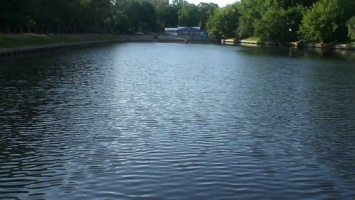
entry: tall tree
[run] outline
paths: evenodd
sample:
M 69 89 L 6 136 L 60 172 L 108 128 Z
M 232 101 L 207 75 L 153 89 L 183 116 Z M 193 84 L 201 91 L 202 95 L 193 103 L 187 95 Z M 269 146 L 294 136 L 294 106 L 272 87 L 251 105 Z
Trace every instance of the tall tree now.
M 139 26 L 140 31 L 147 32 L 156 31 L 157 22 L 157 18 L 156 11 L 153 5 L 153 4 L 146 2 L 142 2 L 140 6 L 140 28 Z
M 178 17 L 177 12 L 178 14 L 178 8 L 174 5 L 159 4 L 156 8 L 157 17 L 157 21 L 159 29 L 163 29 L 166 27 L 174 27 L 178 26 Z
M 294 7 L 298 5 L 306 7 L 310 7 L 311 6 L 315 3 L 319 1 L 320 0 L 278 0 L 278 3 L 284 8 Z
M 119 34 L 128 33 L 129 31 L 129 20 L 127 16 L 124 11 L 118 9 L 113 11 L 113 29 L 114 33 L 121 33 Z
M 280 8 L 276 9 L 270 9 L 263 15 L 261 20 L 257 21 L 255 24 L 255 35 L 259 38 L 264 41 L 269 41 L 286 42 L 293 41 L 297 39 L 297 32 L 299 28 L 299 25 L 302 19 L 303 15 L 304 8 L 301 6 L 294 7 L 290 7 L 287 9 Z
M 236 32 L 238 25 L 238 20 L 239 14 L 237 4 L 233 4 L 235 5 L 230 5 L 226 7 L 217 9 L 212 15 L 209 19 L 207 23 L 207 31 L 209 35 L 213 38 L 223 38 L 236 37 Z
M 199 24 L 199 10 L 197 6 L 193 4 L 184 4 L 182 6 L 178 12 L 179 25 L 182 26 L 190 26 L 188 27 L 194 26 L 198 26 Z
M 355 42 L 355 16 L 353 17 L 347 21 L 348 35 L 348 36 L 350 40 L 354 40 Z
M 338 30 L 340 23 L 341 15 L 343 14 L 343 10 L 340 5 L 339 0 L 321 0 L 313 5 L 305 15 L 302 21 L 301 27 L 299 32 L 304 39 L 310 40 L 318 42 L 326 42 L 334 40 L 336 31 Z
M 341 16 L 339 22 L 339 28 L 336 32 L 335 35 L 338 37 L 334 38 L 341 41 L 347 41 L 348 37 L 348 28 L 347 23 L 354 15 L 355 17 L 355 1 L 353 0 L 339 0 L 340 5 L 344 11 L 344 12 Z
M 239 5 L 238 3 L 238 5 L 241 16 L 239 19 L 238 36 L 241 38 L 245 38 L 250 37 L 255 35 L 255 23 L 262 19 L 262 17 L 268 10 L 272 9 L 276 9 L 280 6 L 273 0 L 241 0 Z
M 90 8 L 92 12 L 91 14 L 93 14 L 93 20 L 92 22 L 95 28 L 95 32 L 98 33 L 108 33 L 112 31 L 110 27 L 110 25 L 112 18 L 112 6 L 111 0 L 91 0 L 90 4 Z
M 188 2 L 184 0 L 172 0 L 172 4 L 174 5 L 178 5 L 182 6 L 183 5 L 188 4 Z
M 200 16 L 200 21 L 199 26 L 203 29 L 207 28 L 206 27 L 206 24 L 208 20 L 212 15 L 214 11 L 218 8 L 218 5 L 214 3 L 202 3 L 198 4 L 198 5 Z
M 31 13 L 31 9 L 30 4 L 32 3 L 24 0 L 15 0 L 11 1 L 7 0 L 3 0 L 1 1 L 0 2 L 0 23 L 2 31 L 9 33 L 12 32 L 22 32 L 24 28 L 29 21 L 29 15 L 33 16 L 33 13 Z M 36 2 L 36 0 L 33 1 Z

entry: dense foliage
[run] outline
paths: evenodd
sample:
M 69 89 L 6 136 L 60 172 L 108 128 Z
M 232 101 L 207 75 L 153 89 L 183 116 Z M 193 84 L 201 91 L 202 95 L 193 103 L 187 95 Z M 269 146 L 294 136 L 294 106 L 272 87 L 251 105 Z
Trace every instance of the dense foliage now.
M 300 29 L 300 33 L 305 39 L 323 42 L 331 40 L 336 37 L 336 32 L 339 28 L 340 24 L 340 18 L 343 13 L 343 10 L 338 2 L 334 0 L 323 0 L 314 4 L 304 16 Z
M 353 17 L 347 22 L 348 30 L 348 36 L 353 40 L 355 40 L 355 16 Z
M 154 32 L 161 31 L 166 27 L 189 26 L 199 26 L 204 27 L 209 17 L 218 6 L 212 3 L 202 3 L 198 5 L 190 4 L 185 1 L 178 0 L 174 0 L 172 5 L 159 3 L 155 4 L 143 1 L 127 0 L 62 0 L 58 1 L 50 0 L 0 0 L 0 32 L 7 33 L 21 33 L 25 32 L 38 33 L 64 33 L 68 34 L 87 33 L 117 33 Z
M 207 23 L 207 29 L 210 36 L 216 38 L 228 38 L 233 37 L 235 36 L 238 25 L 238 20 L 239 16 L 238 9 L 234 6 L 236 5 L 230 5 L 226 7 L 217 9 L 213 14 L 212 14 Z
M 218 33 L 228 32 L 228 34 L 223 34 L 227 37 L 235 37 L 239 39 L 247 38 L 251 37 L 258 38 L 263 41 L 270 41 L 283 42 L 300 40 L 304 40 L 320 42 L 347 41 L 354 33 L 353 24 L 354 22 L 349 19 L 355 15 L 355 0 L 241 0 L 230 6 L 218 9 L 211 17 L 208 24 L 208 31 L 211 36 L 218 37 Z M 226 23 L 226 16 L 234 16 L 234 23 Z M 235 34 L 231 35 L 232 31 Z M 232 10 L 233 14 L 230 13 Z
M 171 4 L 154 3 L 132 0 L 62 0 L 58 1 L 50 0 L 0 0 L 0 33 L 48 33 L 67 34 L 90 33 L 113 33 L 162 32 L 165 27 L 190 26 L 199 26 L 206 30 L 213 38 L 229 37 L 241 39 L 253 37 L 266 41 L 274 41 L 281 42 L 303 40 L 322 42 L 347 41 L 354 38 L 355 0 L 240 0 L 231 5 L 219 9 L 217 4 L 209 3 L 191 4 L 183 0 L 173 0 Z

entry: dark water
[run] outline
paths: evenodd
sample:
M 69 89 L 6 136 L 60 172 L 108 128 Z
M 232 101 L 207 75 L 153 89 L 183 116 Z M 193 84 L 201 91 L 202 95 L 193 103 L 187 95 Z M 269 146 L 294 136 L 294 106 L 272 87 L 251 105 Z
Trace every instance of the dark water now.
M 131 43 L 65 52 L 30 58 L 2 61 L 0 65 L 0 199 L 211 199 L 355 199 L 355 59 L 325 55 L 317 55 L 280 48 L 257 48 L 230 46 L 181 44 Z

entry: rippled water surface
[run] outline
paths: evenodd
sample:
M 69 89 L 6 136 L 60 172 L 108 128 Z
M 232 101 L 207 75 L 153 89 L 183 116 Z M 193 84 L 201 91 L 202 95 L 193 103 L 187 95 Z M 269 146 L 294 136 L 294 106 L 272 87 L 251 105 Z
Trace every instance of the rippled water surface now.
M 301 55 L 286 49 L 187 44 L 132 43 L 91 48 L 21 59 L 2 61 L 0 65 L 0 199 L 192 199 L 355 199 L 355 60 Z

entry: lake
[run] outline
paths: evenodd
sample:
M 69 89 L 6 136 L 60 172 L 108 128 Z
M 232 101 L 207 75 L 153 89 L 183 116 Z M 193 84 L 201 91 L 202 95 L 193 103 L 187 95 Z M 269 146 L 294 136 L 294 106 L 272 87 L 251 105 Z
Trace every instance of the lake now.
M 230 46 L 197 44 L 153 43 L 122 43 L 11 60 L 2 60 L 0 64 L 0 199 L 76 199 L 153 199 L 355 199 L 355 56 L 322 52 L 298 51 L 287 48 Z

